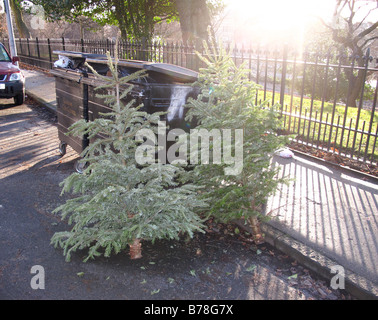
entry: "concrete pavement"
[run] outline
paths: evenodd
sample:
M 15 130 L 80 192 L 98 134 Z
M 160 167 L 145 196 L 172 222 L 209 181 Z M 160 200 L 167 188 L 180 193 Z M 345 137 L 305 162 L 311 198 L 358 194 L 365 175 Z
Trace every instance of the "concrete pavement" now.
M 345 289 L 353 295 L 362 299 L 378 299 L 378 179 L 341 168 L 329 165 L 322 161 L 296 153 L 294 158 L 290 159 L 275 158 L 274 163 L 282 168 L 281 174 L 293 178 L 289 186 L 281 186 L 280 190 L 273 196 L 269 200 L 266 211 L 273 219 L 262 227 L 266 236 L 266 241 L 294 258 L 329 281 L 340 271 L 335 271 L 334 266 L 342 266 L 345 271 Z M 55 79 L 47 74 L 42 72 L 25 70 L 26 82 L 26 94 L 55 113 L 56 110 Z
M 280 158 L 276 158 L 276 164 L 282 166 L 281 174 L 294 180 L 287 186 L 283 185 L 276 195 L 270 198 L 266 211 L 273 219 L 269 222 L 270 235 L 274 234 L 276 238 L 276 246 L 286 246 L 289 254 L 300 256 L 299 260 L 306 264 L 311 264 L 311 269 L 328 278 L 332 278 L 331 268 L 337 265 L 341 266 L 345 269 L 346 277 L 346 285 L 350 293 L 367 297 L 371 294 L 378 298 L 377 286 L 378 282 L 377 264 L 378 260 L 378 180 L 361 175 L 354 172 L 337 167 L 333 167 L 320 161 L 297 154 L 293 159 L 289 160 Z
M 23 70 L 24 74 L 26 78 L 26 84 L 25 84 L 27 96 L 31 97 L 32 99 L 48 108 L 53 112 L 56 112 L 56 106 L 57 104 L 55 90 L 55 78 L 47 73 L 39 71 L 31 70 Z

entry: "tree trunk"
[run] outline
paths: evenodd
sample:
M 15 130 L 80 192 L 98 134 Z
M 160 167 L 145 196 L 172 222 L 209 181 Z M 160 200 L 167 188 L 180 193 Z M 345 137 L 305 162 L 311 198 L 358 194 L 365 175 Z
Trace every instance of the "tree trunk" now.
M 208 27 L 211 25 L 209 11 L 205 0 L 176 0 L 177 10 L 179 14 L 182 37 L 184 43 L 193 42 L 197 45 L 201 45 L 203 40 L 208 40 Z
M 257 217 L 255 216 L 249 218 L 249 222 L 252 229 L 253 235 L 252 233 L 253 239 L 253 240 L 255 243 L 256 244 L 261 244 L 265 242 L 263 233 L 262 232 L 260 227 L 260 223 Z
M 20 6 L 16 3 L 16 0 L 10 0 L 10 6 L 14 16 L 15 22 L 16 25 L 19 33 L 20 38 L 30 38 L 30 33 L 23 19 L 22 10 Z
M 135 239 L 133 243 L 134 244 L 130 244 L 130 258 L 134 260 L 134 259 L 138 259 L 142 258 L 141 249 L 141 244 L 140 239 Z
M 84 39 L 84 30 L 83 21 L 80 17 L 79 19 L 80 35 L 80 39 Z
M 364 83 L 364 70 L 359 70 L 357 76 L 352 76 L 352 80 L 349 87 L 348 104 L 351 107 L 357 107 L 357 102 L 356 100 L 360 99 L 361 91 L 363 87 Z
M 349 107 L 356 107 L 357 105 L 356 100 L 360 98 L 361 91 L 364 85 L 365 70 L 361 69 L 365 66 L 363 56 L 363 50 L 354 48 L 353 56 L 357 56 L 361 57 L 355 62 L 357 62 L 355 66 L 360 68 L 357 73 L 353 75 L 352 70 L 345 69 L 345 73 L 349 82 L 348 92 L 347 99 Z
M 120 30 L 122 40 L 126 41 L 128 36 L 127 29 L 127 23 L 124 18 L 125 16 L 125 14 L 124 14 L 126 10 L 125 5 L 123 1 L 117 1 L 114 1 L 115 9 L 115 15 L 118 22 L 118 26 Z

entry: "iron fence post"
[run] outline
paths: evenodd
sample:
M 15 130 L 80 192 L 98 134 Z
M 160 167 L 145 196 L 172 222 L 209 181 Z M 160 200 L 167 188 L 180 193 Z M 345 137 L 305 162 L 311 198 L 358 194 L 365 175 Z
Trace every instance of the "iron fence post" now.
M 50 68 L 52 68 L 52 60 L 51 45 L 49 37 L 47 40 L 48 47 L 49 59 L 50 64 Z
M 374 95 L 374 99 L 372 108 L 371 113 L 368 132 L 366 145 L 364 157 L 363 159 L 364 161 L 365 162 L 367 158 L 367 153 L 369 148 L 370 138 L 371 134 L 372 136 L 372 128 L 375 112 L 377 103 L 378 87 L 378 78 L 376 81 L 376 87 Z M 372 153 L 372 160 L 374 155 L 374 150 Z M 373 147 L 375 147 L 374 145 Z
M 285 93 L 286 79 L 287 67 L 288 49 L 288 44 L 286 44 L 284 45 L 283 58 L 282 69 L 281 80 L 280 97 L 281 115 L 282 116 L 284 101 Z
M 37 63 L 40 68 L 41 66 L 40 52 L 39 41 L 38 37 L 37 36 L 36 39 L 35 37 L 37 51 L 38 63 Z
M 28 57 L 30 58 L 30 47 L 29 38 L 27 38 L 27 42 L 28 52 Z M 30 61 L 30 59 L 28 60 Z
M 19 38 L 20 47 L 21 55 L 23 55 L 22 41 L 22 38 Z
M 361 113 L 362 105 L 363 105 L 364 91 L 367 73 L 370 57 L 370 48 L 368 48 L 364 57 L 361 58 L 365 60 L 365 64 L 363 72 L 363 78 L 361 92 L 360 100 L 359 102 L 357 116 L 356 120 L 355 133 L 353 137 L 352 149 L 351 154 L 351 158 L 353 158 L 355 146 L 358 130 L 359 122 Z M 361 136 L 361 141 L 363 138 L 363 131 L 362 129 Z

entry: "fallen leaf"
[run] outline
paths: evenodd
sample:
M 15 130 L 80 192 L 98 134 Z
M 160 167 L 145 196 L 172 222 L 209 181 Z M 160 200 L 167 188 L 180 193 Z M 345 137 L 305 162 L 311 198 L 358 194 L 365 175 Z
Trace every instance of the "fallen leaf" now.
M 256 269 L 257 266 L 255 265 L 253 265 L 249 267 L 246 269 L 246 271 L 251 272 Z
M 160 289 L 156 290 L 151 291 L 151 295 L 152 295 L 156 294 L 160 292 Z

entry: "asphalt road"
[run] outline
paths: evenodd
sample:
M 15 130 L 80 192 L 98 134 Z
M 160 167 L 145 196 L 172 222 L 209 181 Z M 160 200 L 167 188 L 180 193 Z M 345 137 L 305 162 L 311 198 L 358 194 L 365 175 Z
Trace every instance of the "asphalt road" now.
M 0 299 L 121 299 L 144 300 L 259 300 L 348 299 L 353 298 L 341 290 L 331 290 L 330 285 L 290 258 L 267 244 L 256 246 L 250 241 L 249 235 L 233 226 L 228 226 L 210 222 L 207 234 L 197 234 L 192 240 L 172 241 L 159 241 L 154 244 L 143 242 L 143 258 L 132 261 L 126 251 L 110 258 L 100 258 L 84 263 L 85 251 L 73 254 L 71 263 L 66 262 L 61 250 L 50 245 L 50 239 L 55 232 L 68 229 L 67 223 L 50 212 L 65 201 L 67 196 L 61 197 L 59 183 L 74 171 L 74 163 L 79 156 L 68 147 L 66 156 L 60 157 L 58 150 L 58 139 L 55 117 L 41 107 L 30 105 L 14 106 L 11 101 L 0 99 L 0 288 Z

